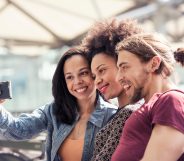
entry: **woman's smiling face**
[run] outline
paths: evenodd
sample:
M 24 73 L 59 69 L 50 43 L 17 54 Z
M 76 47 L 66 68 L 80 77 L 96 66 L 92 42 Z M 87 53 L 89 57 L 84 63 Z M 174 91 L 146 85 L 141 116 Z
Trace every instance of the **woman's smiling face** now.
M 98 90 L 104 95 L 105 99 L 111 99 L 119 96 L 122 91 L 123 88 L 122 87 L 116 79 L 116 75 L 118 71 L 118 69 L 116 65 L 116 59 L 104 53 L 97 53 L 93 58 L 91 63 L 91 67 L 92 73 L 95 79 L 95 84 Z
M 90 69 L 88 63 L 86 59 L 80 55 L 75 55 L 73 56 L 67 60 L 66 61 L 64 65 L 64 73 L 65 79 L 67 86 L 68 90 L 70 93 L 72 95 L 78 99 L 78 100 L 85 99 L 86 99 L 93 95 L 96 91 L 96 90 Z

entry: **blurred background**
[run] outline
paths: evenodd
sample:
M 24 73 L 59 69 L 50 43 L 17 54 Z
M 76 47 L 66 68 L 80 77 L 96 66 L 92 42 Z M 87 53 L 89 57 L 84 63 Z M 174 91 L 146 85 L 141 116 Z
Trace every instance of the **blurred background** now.
M 115 17 L 119 19 L 133 18 L 138 20 L 138 21 L 146 31 L 156 31 L 164 34 L 168 40 L 172 43 L 173 48 L 184 47 L 184 0 L 0 0 L 0 81 L 11 80 L 12 84 L 13 99 L 5 102 L 9 111 L 15 112 L 30 111 L 37 107 L 46 103 L 52 101 L 51 86 L 51 80 L 57 63 L 63 52 L 67 50 L 71 46 L 80 43 L 83 37 L 94 22 L 104 18 Z M 180 73 L 184 71 L 184 69 L 178 69 L 179 75 L 176 72 L 176 82 L 182 86 L 184 82 L 184 74 Z
M 51 85 L 51 81 L 56 65 L 62 54 L 70 47 L 81 42 L 81 40 L 92 25 L 99 20 L 111 17 L 115 17 L 119 19 L 133 18 L 138 20 L 145 30 L 148 31 L 155 32 L 154 31 L 162 33 L 172 45 L 174 50 L 178 47 L 184 47 L 184 0 L 0 0 L 0 81 L 10 80 L 12 84 L 12 89 L 13 99 L 6 101 L 5 105 L 7 109 L 15 114 L 22 112 L 29 112 L 38 107 L 48 102 L 52 101 Z M 178 66 L 173 78 L 181 89 L 184 89 L 184 70 Z

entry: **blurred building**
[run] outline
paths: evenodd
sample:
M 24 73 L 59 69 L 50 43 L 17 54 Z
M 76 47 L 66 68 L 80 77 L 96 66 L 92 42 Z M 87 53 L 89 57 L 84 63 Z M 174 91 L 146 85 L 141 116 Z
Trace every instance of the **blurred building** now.
M 167 39 L 172 43 L 173 48 L 184 47 L 184 0 L 101 0 L 18 0 L 1 0 L 0 5 L 0 81 L 11 80 L 12 86 L 13 100 L 6 101 L 6 105 L 9 110 L 13 112 L 32 111 L 33 109 L 46 103 L 52 101 L 51 80 L 57 63 L 63 52 L 67 50 L 71 46 L 79 43 L 93 23 L 98 20 L 110 17 L 116 17 L 119 19 L 133 18 L 138 20 L 145 30 L 153 32 L 156 31 L 164 34 Z M 174 79 L 179 86 L 184 89 L 184 69 L 177 67 L 178 72 L 174 73 Z

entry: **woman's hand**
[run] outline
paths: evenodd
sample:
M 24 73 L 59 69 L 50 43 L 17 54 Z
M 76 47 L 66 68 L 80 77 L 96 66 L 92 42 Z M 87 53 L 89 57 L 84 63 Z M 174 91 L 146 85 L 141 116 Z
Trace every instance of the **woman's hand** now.
M 5 101 L 5 99 L 0 99 L 0 104 L 4 103 Z

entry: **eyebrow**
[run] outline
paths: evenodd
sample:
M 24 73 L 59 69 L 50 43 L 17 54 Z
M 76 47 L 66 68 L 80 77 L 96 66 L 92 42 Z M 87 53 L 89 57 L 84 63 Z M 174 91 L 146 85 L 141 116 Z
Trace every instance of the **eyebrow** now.
M 79 72 L 80 72 L 87 69 L 90 70 L 89 67 L 84 67 L 80 69 Z M 67 75 L 72 73 L 70 72 L 66 73 L 63 75 Z
M 90 68 L 88 67 L 84 67 L 82 68 L 78 71 L 86 70 L 86 69 L 90 70 Z
M 96 69 L 96 70 L 100 70 L 98 69 L 106 64 L 103 64 L 99 65 Z
M 122 67 L 121 66 L 129 63 L 126 62 L 122 62 L 118 64 L 118 67 Z

